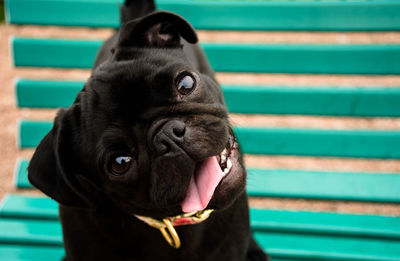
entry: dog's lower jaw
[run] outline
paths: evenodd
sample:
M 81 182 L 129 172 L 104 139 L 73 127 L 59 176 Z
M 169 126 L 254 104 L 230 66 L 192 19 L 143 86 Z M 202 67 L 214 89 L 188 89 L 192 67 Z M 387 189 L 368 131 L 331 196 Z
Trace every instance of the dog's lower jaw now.
M 235 203 L 225 210 L 216 211 L 206 220 L 200 224 L 176 227 L 183 245 L 177 250 L 169 246 L 161 235 L 159 231 L 151 227 L 134 217 L 116 209 L 98 210 L 71 207 L 60 205 L 60 216 L 64 233 L 64 243 L 66 251 L 66 260 L 130 260 L 244 260 L 251 237 L 249 226 L 248 206 L 246 193 L 242 193 Z M 225 231 L 230 231 L 228 236 Z M 99 248 L 98 246 L 108 246 Z M 235 244 L 231 245 L 233 240 Z M 96 251 L 88 251 L 90 249 Z

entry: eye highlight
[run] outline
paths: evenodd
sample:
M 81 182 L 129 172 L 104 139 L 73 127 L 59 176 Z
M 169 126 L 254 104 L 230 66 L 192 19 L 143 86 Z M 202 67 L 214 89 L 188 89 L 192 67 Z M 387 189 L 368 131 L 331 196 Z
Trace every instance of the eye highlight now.
M 112 158 L 109 165 L 109 169 L 114 175 L 119 176 L 125 174 L 129 169 L 131 165 L 132 159 L 132 157 L 128 156 L 119 156 L 119 155 Z
M 194 77 L 192 75 L 188 74 L 185 74 L 179 77 L 177 82 L 176 87 L 179 93 L 183 95 L 186 95 L 192 92 L 196 87 L 196 81 Z

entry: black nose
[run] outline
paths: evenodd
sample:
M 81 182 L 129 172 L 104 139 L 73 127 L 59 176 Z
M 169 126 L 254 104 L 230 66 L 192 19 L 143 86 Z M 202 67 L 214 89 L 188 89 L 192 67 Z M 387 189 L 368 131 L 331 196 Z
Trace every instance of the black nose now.
M 155 150 L 158 154 L 164 154 L 172 150 L 178 146 L 182 145 L 186 131 L 186 126 L 184 122 L 177 120 L 171 120 L 164 124 L 156 134 L 153 139 L 153 146 Z

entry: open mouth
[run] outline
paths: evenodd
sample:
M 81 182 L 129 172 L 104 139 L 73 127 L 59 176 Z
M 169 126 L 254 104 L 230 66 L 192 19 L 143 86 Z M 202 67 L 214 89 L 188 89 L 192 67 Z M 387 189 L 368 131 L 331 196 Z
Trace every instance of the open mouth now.
M 230 135 L 227 146 L 219 155 L 209 157 L 197 164 L 195 172 L 192 176 L 189 185 L 186 196 L 181 205 L 183 212 L 188 212 L 199 211 L 205 209 L 210 201 L 216 189 L 221 182 L 231 171 L 233 167 L 233 161 L 231 158 L 233 155 L 233 151 L 237 149 L 238 147 L 234 137 Z

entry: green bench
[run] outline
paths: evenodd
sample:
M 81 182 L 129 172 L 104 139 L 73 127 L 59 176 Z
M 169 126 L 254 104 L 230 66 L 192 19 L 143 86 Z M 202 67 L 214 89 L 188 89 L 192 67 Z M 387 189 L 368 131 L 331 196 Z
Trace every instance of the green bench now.
M 384 217 L 380 216 L 303 212 L 256 209 L 252 209 L 250 213 L 252 217 L 251 226 L 256 238 L 263 248 L 267 249 L 273 260 L 382 260 L 399 260 L 400 250 L 399 246 L 400 234 L 400 223 L 398 217 Z M 62 245 L 61 228 L 57 218 L 57 203 L 47 198 L 35 198 L 24 196 L 10 195 L 5 198 L 1 209 L 0 230 L 0 256 L 8 260 L 42 260 L 45 255 L 50 261 L 61 257 L 63 253 Z M 40 253 L 39 257 L 34 256 L 36 252 Z M 22 259 L 13 258 L 17 256 Z
M 202 29 L 243 30 L 333 30 L 354 31 L 358 30 L 377 31 L 400 30 L 400 7 L 397 0 L 332 0 L 326 1 L 304 0 L 263 0 L 248 1 L 238 0 L 225 0 L 221 1 L 205 0 L 191 0 L 190 2 L 182 0 L 155 0 L 159 9 L 169 10 L 185 16 L 195 28 Z M 91 0 L 81 0 L 77 1 L 69 0 L 58 1 L 44 0 L 6 0 L 6 14 L 9 22 L 15 24 L 27 24 L 100 27 L 119 27 L 119 12 L 117 4 L 121 4 L 124 0 L 107 0 L 97 1 L 95 5 Z
M 251 208 L 251 226 L 258 243 L 276 260 L 400 260 L 400 216 L 368 215 Z M 158 7 L 182 14 L 198 29 L 217 30 L 270 30 L 351 31 L 358 30 L 381 31 L 400 30 L 400 2 L 395 0 L 319 1 L 306 0 L 252 1 L 228 0 L 221 1 L 201 0 L 158 0 Z M 400 75 L 400 44 L 268 44 L 202 43 L 213 67 L 218 72 L 391 75 Z M 238 114 L 314 115 L 356 117 L 400 117 L 400 87 L 370 87 L 356 86 L 343 88 L 336 86 L 302 87 L 296 86 L 244 85 L 222 85 L 229 111 Z M 254 155 L 283 155 L 350 158 L 392 159 L 400 161 L 400 130 L 361 130 L 274 128 L 243 126 L 235 126 L 234 130 L 245 154 Z M 331 201 L 370 202 L 400 204 L 400 173 L 381 173 L 267 169 L 256 169 L 249 166 L 247 192 L 252 197 L 300 198 Z M 48 198 L 9 194 L 4 198 L 0 208 L 0 260 L 56 260 L 63 256 L 61 229 L 58 219 L 57 204 Z M 122 0 L 56 0 L 7 0 L 6 13 L 9 23 L 71 26 L 118 27 L 118 4 Z M 77 39 L 58 39 L 26 38 L 16 36 L 10 40 L 14 66 L 69 68 L 90 68 L 101 41 Z M 15 81 L 17 106 L 21 108 L 53 108 L 69 106 L 83 85 L 83 81 L 76 81 L 20 78 Z M 51 127 L 51 122 L 22 119 L 18 121 L 18 145 L 21 149 L 34 148 Z M 17 188 L 33 189 L 27 179 L 26 167 L 29 159 L 17 159 L 14 182 Z

